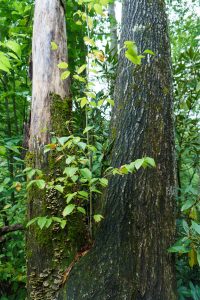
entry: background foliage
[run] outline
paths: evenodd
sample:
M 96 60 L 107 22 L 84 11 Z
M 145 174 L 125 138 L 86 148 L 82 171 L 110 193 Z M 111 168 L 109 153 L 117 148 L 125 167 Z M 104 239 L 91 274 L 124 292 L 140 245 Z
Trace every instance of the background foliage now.
M 198 80 L 199 76 L 199 21 L 196 11 L 199 1 L 192 1 L 188 7 L 188 1 L 172 0 L 167 2 L 170 19 L 170 32 L 172 48 L 175 104 L 177 168 L 178 187 L 177 198 L 177 242 L 168 250 L 175 253 L 177 260 L 177 272 L 179 299 L 200 299 L 200 212 L 199 189 L 199 102 L 200 84 Z M 33 9 L 33 1 L 26 1 L 0 0 L 0 227 L 9 226 L 15 224 L 25 224 L 26 177 L 24 171 L 24 159 L 27 142 L 31 95 L 31 44 Z M 22 230 L 0 236 L 0 300 L 13 299 L 25 299 L 25 274 L 24 235 Z M 84 7 L 75 0 L 68 0 L 67 5 L 67 22 L 69 61 L 69 69 L 73 75 L 76 69 L 86 63 L 87 48 L 83 40 L 87 33 L 87 25 L 83 22 L 79 23 L 80 19 L 77 15 L 77 11 L 84 13 Z M 96 176 L 101 177 L 101 172 L 106 169 L 110 146 L 107 141 L 110 110 L 107 103 L 100 108 L 96 107 L 89 112 L 89 122 L 93 126 L 91 134 L 92 144 L 97 148 L 93 166 Z M 112 56 L 109 45 L 110 34 L 108 28 L 109 18 L 99 19 L 91 10 L 90 15 L 93 22 L 92 37 L 95 42 L 103 44 L 102 52 L 106 60 L 97 60 L 99 78 L 110 83 L 108 87 L 107 96 L 112 95 L 112 85 L 116 63 L 116 56 Z M 86 125 L 86 120 L 82 113 L 80 103 L 73 101 L 73 129 L 75 135 L 84 137 L 82 130 Z M 83 97 L 85 86 L 84 82 L 72 80 L 72 99 Z M 94 101 L 97 105 L 103 98 L 105 86 L 98 84 L 98 89 Z

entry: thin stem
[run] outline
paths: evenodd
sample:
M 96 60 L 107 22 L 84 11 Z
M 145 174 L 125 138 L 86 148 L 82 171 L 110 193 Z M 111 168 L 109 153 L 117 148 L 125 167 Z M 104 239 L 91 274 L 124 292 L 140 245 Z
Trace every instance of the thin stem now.
M 93 212 L 92 193 L 91 189 L 90 187 L 89 196 L 89 229 L 90 235 L 92 238 L 93 234 L 93 226 L 92 222 Z M 88 38 L 90 38 L 90 32 L 88 22 L 88 15 L 87 6 L 85 5 L 86 20 L 87 32 Z M 86 79 L 88 83 L 89 77 L 89 70 L 90 64 L 89 55 L 87 55 L 87 62 L 86 75 Z M 89 163 L 89 169 L 91 172 L 92 174 L 92 154 L 91 150 L 88 151 Z M 87 103 L 85 107 L 86 122 L 86 126 L 87 128 L 89 124 L 88 111 L 88 105 Z M 87 145 L 91 144 L 90 143 L 90 134 L 88 130 L 87 132 Z M 89 45 L 87 45 L 87 54 L 89 54 Z

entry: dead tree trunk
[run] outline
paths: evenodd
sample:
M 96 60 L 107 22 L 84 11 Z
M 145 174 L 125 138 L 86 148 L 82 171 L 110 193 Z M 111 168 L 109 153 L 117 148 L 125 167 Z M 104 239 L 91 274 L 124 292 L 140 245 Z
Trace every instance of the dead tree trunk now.
M 122 50 L 119 60 L 118 74 L 115 91 L 115 105 L 111 122 L 111 143 L 113 140 L 112 166 L 119 166 L 145 156 L 153 157 L 157 165 L 155 169 L 142 169 L 134 175 L 128 175 L 123 177 L 113 176 L 109 182 L 106 196 L 105 217 L 97 235 L 95 246 L 75 267 L 72 271 L 65 289 L 66 295 L 65 299 L 72 300 L 104 300 L 108 299 L 147 300 L 176 300 L 176 286 L 174 264 L 173 257 L 166 251 L 173 241 L 175 230 L 175 173 L 174 139 L 173 124 L 173 104 L 170 48 L 164 0 L 156 0 L 152 1 L 124 0 L 123 5 L 121 48 L 125 40 L 134 40 L 138 46 L 140 53 L 149 48 L 156 53 L 155 57 L 146 56 L 141 66 L 134 67 L 125 57 Z
M 63 61 L 67 62 L 67 46 L 66 35 L 65 12 L 61 0 L 35 0 L 35 7 L 32 50 L 33 70 L 33 83 L 30 134 L 29 145 L 29 152 L 26 157 L 28 165 L 33 167 L 42 169 L 47 180 L 59 173 L 59 169 L 50 155 L 44 155 L 44 145 L 50 142 L 50 133 L 54 131 L 57 136 L 62 136 L 67 134 L 65 123 L 69 118 L 71 107 L 69 93 L 69 81 L 62 81 L 60 77 L 60 71 L 57 64 Z M 35 224 L 28 228 L 26 245 L 28 282 L 27 283 L 28 299 L 35 300 L 48 299 L 50 300 L 55 299 L 57 292 L 62 281 L 63 271 L 66 267 L 65 263 L 69 259 L 70 253 L 68 246 L 67 231 L 61 230 L 59 226 L 54 225 L 47 229 L 41 230 Z M 55 190 L 48 191 L 44 190 L 39 190 L 35 187 L 28 192 L 28 220 L 38 216 L 60 216 L 64 203 Z M 51 50 L 51 42 L 55 42 L 58 46 L 56 51 Z
M 110 21 L 110 39 L 111 39 L 110 43 L 110 47 L 112 55 L 117 55 L 118 49 L 118 41 L 117 26 L 117 22 L 115 12 L 115 1 L 113 1 L 113 2 L 109 4 L 108 10 Z

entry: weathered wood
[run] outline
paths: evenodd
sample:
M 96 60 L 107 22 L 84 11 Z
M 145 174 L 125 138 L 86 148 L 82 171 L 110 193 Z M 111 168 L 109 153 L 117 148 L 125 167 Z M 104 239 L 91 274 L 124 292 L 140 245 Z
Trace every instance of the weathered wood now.
M 69 95 L 69 85 L 67 80 L 63 81 L 59 78 L 61 73 L 57 65 L 60 61 L 67 61 L 66 27 L 64 10 L 60 0 L 49 0 L 39 1 L 39 0 L 35 2 L 34 24 L 33 31 L 32 59 L 33 63 L 33 83 L 32 98 L 31 119 L 30 136 L 29 147 L 31 151 L 38 144 L 44 144 L 49 142 L 49 129 L 52 128 L 51 107 L 51 95 L 59 95 L 62 99 L 66 99 Z M 51 51 L 51 42 L 53 41 L 58 45 L 58 49 L 55 51 Z
M 104 300 L 108 299 L 127 300 L 176 300 L 175 266 L 172 255 L 166 251 L 173 241 L 175 230 L 175 189 L 176 185 L 175 170 L 173 105 L 170 48 L 164 0 L 149 1 L 145 0 L 124 0 L 123 5 L 121 48 L 125 40 L 135 40 L 141 54 L 146 49 L 150 49 L 155 52 L 156 56 L 151 58 L 148 54 L 141 66 L 134 67 L 124 56 L 124 52 L 122 50 L 119 60 L 118 74 L 115 92 L 115 105 L 112 116 L 111 124 L 111 141 L 113 141 L 112 160 L 112 166 L 119 166 L 145 156 L 153 157 L 157 165 L 156 169 L 149 169 L 141 170 L 134 175 L 121 176 L 113 176 L 109 182 L 106 197 L 105 218 L 97 235 L 95 246 L 72 270 L 65 289 L 67 300 Z
M 113 2 L 109 4 L 108 10 L 110 21 L 110 39 L 111 39 L 110 43 L 110 47 L 112 55 L 117 55 L 118 49 L 118 41 L 117 26 L 117 22 L 115 12 L 115 1 L 113 1 Z
M 62 136 L 67 134 L 65 122 L 69 119 L 71 108 L 69 93 L 69 80 L 62 81 L 60 77 L 61 72 L 57 66 L 60 62 L 67 61 L 67 46 L 65 16 L 64 8 L 60 0 L 35 0 L 35 6 L 32 50 L 33 72 L 33 80 L 31 116 L 29 147 L 29 152 L 26 157 L 27 165 L 36 168 L 42 169 L 46 180 L 50 180 L 55 176 L 60 174 L 59 164 L 56 165 L 52 156 L 44 153 L 44 145 L 50 142 L 51 132 L 55 132 L 56 136 Z M 71 254 L 68 239 L 68 229 L 62 230 L 58 224 L 55 224 L 48 229 L 40 230 L 38 226 L 32 225 L 27 229 L 26 242 L 27 266 L 27 299 L 32 300 L 53 300 L 55 298 L 63 279 L 63 273 L 67 266 L 67 262 Z M 59 195 L 55 190 L 40 190 L 36 187 L 32 187 L 28 193 L 28 209 L 27 214 L 28 220 L 38 216 L 60 216 L 65 204 L 64 200 Z M 56 51 L 51 50 L 51 42 L 55 42 L 59 47 Z

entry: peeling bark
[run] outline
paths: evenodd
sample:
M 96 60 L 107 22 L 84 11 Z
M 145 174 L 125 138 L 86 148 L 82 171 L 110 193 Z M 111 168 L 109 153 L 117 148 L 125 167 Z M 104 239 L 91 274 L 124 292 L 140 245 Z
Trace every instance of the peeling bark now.
M 65 15 L 64 8 L 60 0 L 35 0 L 35 7 L 32 50 L 33 70 L 33 82 L 29 150 L 26 156 L 27 165 L 36 168 L 42 169 L 47 181 L 60 174 L 60 165 L 56 164 L 52 155 L 43 154 L 44 145 L 50 143 L 50 132 L 54 132 L 58 136 L 62 136 L 68 134 L 64 123 L 69 120 L 71 109 L 71 102 L 69 92 L 69 80 L 62 81 L 60 77 L 60 71 L 57 66 L 58 62 L 67 61 L 67 49 Z M 53 300 L 55 298 L 63 279 L 63 273 L 67 265 L 73 259 L 72 252 L 73 247 L 69 235 L 71 228 L 61 230 L 60 226 L 55 224 L 48 229 L 40 230 L 38 226 L 32 225 L 27 229 L 26 242 L 27 266 L 27 299 L 34 300 Z M 47 191 L 32 187 L 28 193 L 28 220 L 38 216 L 60 216 L 66 201 L 54 190 Z M 51 42 L 53 41 L 59 46 L 56 51 L 51 50 Z M 79 228 L 75 228 L 76 231 L 79 232 Z
M 69 98 L 69 80 L 62 81 L 60 78 L 60 71 L 57 66 L 58 62 L 67 61 L 66 27 L 64 10 L 60 0 L 51 0 L 39 1 L 39 0 L 35 2 L 34 24 L 33 33 L 32 57 L 33 63 L 33 84 L 32 97 L 31 120 L 30 136 L 29 147 L 32 151 L 37 143 L 41 144 L 45 144 L 49 142 L 49 130 L 52 126 L 51 121 L 51 113 L 50 109 L 51 105 L 51 94 L 59 95 L 63 99 Z M 51 42 L 53 41 L 58 45 L 58 49 L 55 51 L 51 51 Z
M 105 204 L 104 220 L 99 230 L 94 247 L 90 252 L 77 263 L 70 275 L 64 291 L 66 300 L 104 300 L 108 299 L 127 300 L 176 300 L 175 262 L 172 255 L 166 251 L 173 242 L 175 231 L 175 193 L 176 183 L 174 139 L 173 103 L 170 49 L 164 0 L 124 0 L 123 7 L 121 48 L 125 40 L 134 40 L 138 46 L 140 54 L 146 49 L 150 49 L 156 53 L 155 57 L 147 56 L 141 66 L 134 67 L 124 56 L 122 51 L 119 60 L 118 74 L 115 91 L 115 105 L 112 116 L 111 125 L 111 143 L 113 140 L 112 161 L 112 166 L 116 167 L 144 156 L 154 157 L 157 165 L 156 169 L 142 169 L 135 174 L 122 177 L 114 175 L 110 180 L 105 199 Z

